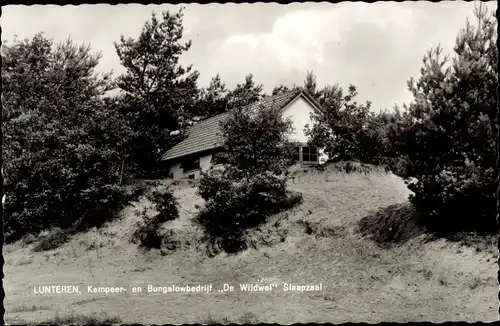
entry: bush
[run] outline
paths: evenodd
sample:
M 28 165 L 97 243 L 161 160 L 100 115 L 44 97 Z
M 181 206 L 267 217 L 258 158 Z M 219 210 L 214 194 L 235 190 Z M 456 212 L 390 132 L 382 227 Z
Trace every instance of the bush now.
M 132 241 L 139 244 L 142 247 L 149 248 L 160 249 L 161 247 L 163 236 L 159 232 L 159 225 L 154 223 L 150 221 L 144 221 L 138 224 L 137 228 L 132 237 Z
M 5 157 L 5 191 L 8 195 L 5 201 L 5 234 L 7 243 L 14 241 L 26 234 L 57 227 L 64 229 L 81 229 L 91 226 L 97 226 L 117 216 L 117 212 L 134 198 L 136 191 L 129 192 L 120 185 L 123 142 L 127 135 L 126 124 L 117 111 L 112 100 L 103 96 L 113 86 L 108 75 L 94 74 L 100 57 L 91 53 L 90 47 L 78 46 L 69 40 L 54 48 L 51 42 L 38 33 L 32 40 L 16 41 L 10 46 L 2 46 L 2 96 L 5 144 L 4 149 Z
M 246 244 L 242 237 L 245 230 L 251 229 L 265 222 L 269 215 L 291 206 L 302 200 L 298 194 L 290 195 L 286 188 L 286 179 L 285 172 L 291 163 L 291 153 L 287 135 L 291 130 L 291 123 L 282 119 L 280 114 L 276 109 L 263 107 L 258 109 L 249 111 L 237 110 L 230 112 L 228 119 L 221 124 L 224 141 L 224 152 L 217 157 L 223 165 L 224 169 L 212 169 L 202 175 L 198 188 L 198 193 L 205 201 L 205 207 L 200 211 L 198 222 L 204 229 L 214 247 L 220 247 L 227 252 L 237 252 L 246 248 Z
M 265 222 L 267 214 L 275 212 L 279 209 L 279 205 L 283 206 L 288 205 L 285 181 L 271 175 L 257 175 L 234 182 L 220 177 L 220 172 L 219 171 L 205 175 L 200 183 L 199 190 L 199 194 L 206 202 L 204 213 L 200 218 L 200 222 L 209 232 L 212 236 L 220 236 L 230 234 L 237 236 L 244 230 L 250 228 L 255 227 Z
M 157 223 L 163 223 L 168 221 L 177 219 L 179 217 L 178 204 L 172 192 L 168 191 L 160 192 L 162 191 L 155 191 L 148 195 L 148 199 L 150 200 L 154 207 L 157 212 L 157 214 L 154 218 Z
M 381 208 L 369 215 L 362 218 L 358 223 L 358 231 L 365 235 L 369 236 L 372 240 L 380 244 L 403 243 L 411 239 L 419 236 L 425 233 L 426 229 L 422 224 L 422 216 L 416 211 L 414 206 L 408 202 L 396 204 Z
M 322 105 L 321 112 L 312 114 L 311 118 L 314 123 L 313 127 L 307 126 L 306 133 L 310 138 L 309 143 L 314 147 L 322 148 L 332 162 L 347 161 L 352 160 L 372 164 L 380 164 L 385 151 L 384 136 L 381 132 L 382 118 L 370 111 L 371 106 L 370 102 L 364 104 L 358 104 L 355 100 L 357 93 L 355 86 L 349 86 L 347 95 L 340 86 L 335 85 L 326 87 L 315 95 Z
M 157 213 L 153 215 L 148 214 L 148 209 L 138 213 L 143 218 L 138 224 L 136 230 L 132 236 L 132 242 L 138 242 L 142 247 L 160 249 L 164 240 L 165 235 L 160 233 L 160 229 L 163 223 L 173 220 L 179 217 L 178 204 L 172 193 L 168 190 L 164 191 L 155 191 L 147 195 L 147 198 L 152 202 L 152 207 Z

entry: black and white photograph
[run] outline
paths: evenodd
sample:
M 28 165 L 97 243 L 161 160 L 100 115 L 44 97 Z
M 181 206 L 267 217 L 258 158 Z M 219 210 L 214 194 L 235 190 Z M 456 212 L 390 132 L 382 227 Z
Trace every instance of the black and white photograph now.
M 4 197 L 3 287 L 6 325 L 180 324 L 339 323 L 498 321 L 499 309 L 497 198 L 499 194 L 497 1 L 467 1 L 347 2 L 266 3 L 19 5 L 2 5 L 1 68 Z

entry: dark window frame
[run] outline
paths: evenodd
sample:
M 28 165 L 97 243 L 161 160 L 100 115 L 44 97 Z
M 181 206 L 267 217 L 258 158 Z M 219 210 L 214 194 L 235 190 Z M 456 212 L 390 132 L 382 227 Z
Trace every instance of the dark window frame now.
M 302 161 L 305 163 L 315 163 L 319 162 L 319 154 L 317 148 L 315 147 L 304 146 L 303 148 L 302 146 Z

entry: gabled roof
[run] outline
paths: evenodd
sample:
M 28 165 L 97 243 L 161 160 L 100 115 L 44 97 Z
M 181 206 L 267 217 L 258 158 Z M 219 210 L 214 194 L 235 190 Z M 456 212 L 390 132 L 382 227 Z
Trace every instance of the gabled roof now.
M 228 115 L 228 113 L 223 113 L 200 122 L 192 126 L 188 134 L 187 138 L 174 146 L 163 155 L 160 159 L 162 161 L 168 161 L 188 155 L 219 148 L 222 147 L 223 139 L 220 133 L 220 124 Z M 306 92 L 300 89 L 296 89 L 279 95 L 265 97 L 260 101 L 249 105 L 243 108 L 244 110 L 257 108 L 262 105 L 267 108 L 274 108 L 278 110 L 282 110 L 299 96 L 304 95 L 313 105 L 319 108 L 317 102 Z

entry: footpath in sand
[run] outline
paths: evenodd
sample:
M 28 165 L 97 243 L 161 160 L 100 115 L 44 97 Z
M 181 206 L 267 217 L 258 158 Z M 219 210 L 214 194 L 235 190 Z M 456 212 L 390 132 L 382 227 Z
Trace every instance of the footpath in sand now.
M 288 233 L 285 240 L 272 247 L 261 246 L 234 256 L 220 255 L 210 259 L 193 246 L 187 246 L 163 257 L 157 250 L 144 253 L 128 240 L 135 217 L 127 210 L 123 219 L 100 230 L 78 235 L 58 249 L 42 253 L 33 253 L 30 247 L 14 244 L 4 247 L 5 267 L 5 323 L 33 323 L 67 321 L 77 323 L 89 315 L 108 316 L 94 322 L 150 323 L 266 322 L 270 323 L 345 322 L 474 321 L 493 321 L 498 319 L 497 311 L 496 248 L 480 251 L 442 240 L 424 243 L 421 238 L 415 238 L 402 245 L 383 249 L 355 231 L 357 221 L 378 208 L 405 201 L 409 192 L 403 182 L 392 174 L 374 173 L 369 175 L 337 173 L 305 173 L 296 177 L 291 183 L 291 188 L 304 194 L 303 204 L 273 219 L 283 219 L 277 228 Z M 212 284 L 215 290 L 224 283 L 237 287 L 241 283 L 256 283 L 258 279 L 265 283 L 322 284 L 322 291 L 297 293 L 278 291 L 262 293 L 236 291 L 221 293 L 132 293 L 131 288 L 136 285 L 167 286 L 171 283 L 198 285 Z M 179 229 L 193 227 L 190 220 L 203 200 L 196 197 L 194 188 L 185 185 L 175 187 L 181 207 L 181 217 L 170 226 Z M 33 287 L 46 284 L 79 284 L 82 294 L 34 295 Z M 128 291 L 117 294 L 103 294 L 87 293 L 87 285 L 125 287 Z M 261 234 L 268 234 L 275 226 L 272 220 L 260 230 Z

